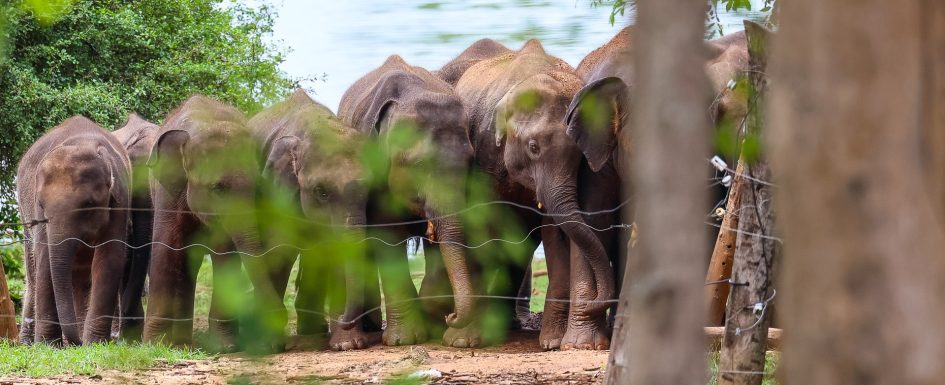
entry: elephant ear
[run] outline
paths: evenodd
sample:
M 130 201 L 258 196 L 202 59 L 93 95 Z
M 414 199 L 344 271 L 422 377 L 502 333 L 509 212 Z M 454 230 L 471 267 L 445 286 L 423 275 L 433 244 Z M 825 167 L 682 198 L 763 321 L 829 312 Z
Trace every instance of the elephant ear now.
M 594 81 L 587 85 L 576 94 L 568 108 L 566 116 L 567 134 L 573 139 L 584 154 L 593 170 L 598 171 L 612 155 L 617 143 L 617 136 L 621 130 L 626 114 L 626 107 L 628 92 L 628 86 L 618 77 L 607 77 Z
M 107 168 L 108 182 L 108 188 L 111 196 L 112 204 L 126 205 L 130 203 L 127 198 L 121 196 L 119 191 L 117 191 L 116 182 L 116 178 L 120 177 L 116 172 L 114 162 L 115 159 L 120 159 L 120 155 L 110 150 L 104 146 L 99 146 L 96 150 L 98 157 L 102 159 Z M 126 180 L 128 178 L 122 178 Z
M 498 147 L 503 145 L 507 133 L 511 128 L 508 121 L 511 117 L 514 110 L 511 104 L 515 99 L 516 94 L 512 91 L 509 91 L 496 105 L 492 111 L 492 115 L 488 117 L 486 123 L 491 124 L 494 130 L 495 140 L 495 145 Z
M 271 143 L 263 172 L 263 176 L 268 179 L 277 180 L 284 186 L 292 186 L 296 191 L 299 187 L 299 181 L 297 175 L 299 168 L 299 146 L 300 140 L 297 136 L 286 135 L 276 139 Z
M 420 79 L 414 75 L 401 71 L 393 71 L 383 77 L 374 90 L 373 97 L 365 115 L 365 118 L 370 125 L 371 130 L 376 134 L 380 133 L 382 128 L 381 126 L 391 109 L 403 95 L 408 86 L 413 83 L 419 83 Z
M 151 171 L 152 176 L 172 195 L 177 195 L 185 188 L 187 181 L 186 173 L 184 167 L 183 146 L 190 140 L 190 134 L 183 130 L 169 130 L 160 134 L 154 143 L 147 164 Z

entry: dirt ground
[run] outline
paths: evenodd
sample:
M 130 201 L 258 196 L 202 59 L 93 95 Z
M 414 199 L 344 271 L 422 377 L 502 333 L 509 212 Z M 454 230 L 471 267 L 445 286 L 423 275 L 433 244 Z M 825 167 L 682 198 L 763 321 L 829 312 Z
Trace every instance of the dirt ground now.
M 444 347 L 436 343 L 410 347 L 375 346 L 365 350 L 344 352 L 312 351 L 292 351 L 259 359 L 252 359 L 237 355 L 224 355 L 205 360 L 167 364 L 136 372 L 109 371 L 96 376 L 64 376 L 46 379 L 0 378 L 0 385 L 13 384 L 176 384 L 322 384 L 402 383 L 407 384 L 427 383 L 444 384 L 573 384 L 602 383 L 608 351 L 542 351 L 537 341 L 538 331 L 519 331 L 513 333 L 507 343 L 501 346 L 473 350 Z M 419 380 L 421 373 L 427 375 L 426 380 Z

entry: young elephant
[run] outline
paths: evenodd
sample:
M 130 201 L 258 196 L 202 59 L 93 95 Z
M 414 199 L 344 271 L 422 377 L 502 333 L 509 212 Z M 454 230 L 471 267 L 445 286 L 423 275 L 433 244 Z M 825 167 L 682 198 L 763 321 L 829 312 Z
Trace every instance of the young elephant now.
M 120 286 L 126 257 L 126 247 L 120 241 L 126 239 L 129 224 L 130 184 L 130 166 L 126 152 L 119 142 L 106 131 L 87 118 L 78 116 L 70 118 L 41 137 L 32 145 L 20 161 L 17 174 L 17 195 L 21 219 L 28 224 L 29 241 L 25 245 L 25 258 L 27 269 L 27 287 L 20 340 L 25 343 L 36 342 L 54 343 L 61 340 L 67 345 L 107 341 L 110 336 L 113 316 L 116 312 Z
M 265 271 L 258 267 L 261 251 L 255 207 L 260 165 L 257 147 L 246 124 L 244 115 L 231 106 L 197 95 L 190 98 L 168 116 L 153 145 L 148 163 L 151 171 L 151 195 L 155 210 L 148 293 L 149 299 L 144 329 L 144 341 L 177 344 L 191 344 L 196 276 L 205 249 L 196 249 L 188 256 L 188 246 L 199 242 L 198 236 L 210 236 L 215 255 L 211 255 L 214 279 L 210 311 L 210 330 L 219 336 L 222 349 L 235 349 L 237 332 L 236 309 L 226 306 L 222 296 L 233 294 L 233 288 L 224 284 L 226 276 L 240 273 L 240 259 L 233 251 L 246 255 L 246 266 L 256 294 L 266 297 L 273 289 Z
M 476 311 L 474 277 L 464 249 L 464 232 L 460 217 L 454 214 L 465 208 L 465 184 L 472 153 L 467 134 L 468 122 L 463 105 L 450 86 L 424 69 L 408 65 L 399 56 L 390 56 L 382 66 L 364 76 L 348 89 L 341 101 L 339 113 L 344 123 L 362 132 L 376 137 L 387 152 L 376 164 L 369 164 L 372 187 L 369 199 L 368 220 L 371 224 L 408 221 L 411 225 L 369 228 L 370 235 L 390 244 L 399 244 L 412 235 L 426 235 L 435 240 L 438 247 L 425 247 L 427 270 L 432 273 L 440 270 L 437 265 L 444 264 L 454 295 L 454 311 L 445 317 L 448 328 L 442 340 L 447 346 L 472 347 L 480 344 L 479 330 L 471 322 Z M 388 345 L 414 344 L 422 342 L 428 337 L 417 300 L 417 293 L 411 280 L 403 248 L 382 246 L 376 241 L 368 247 L 380 270 L 387 317 L 383 340 Z M 420 292 L 426 297 L 437 295 L 446 287 L 440 275 L 432 274 L 424 277 Z M 425 300 L 422 305 L 429 313 L 452 307 L 448 301 Z
M 365 212 L 367 195 L 363 172 L 358 158 L 363 135 L 342 123 L 330 110 L 310 98 L 304 90 L 298 89 L 286 100 L 258 113 L 248 123 L 258 141 L 263 144 L 262 155 L 265 160 L 263 177 L 273 190 L 266 200 L 286 198 L 294 216 L 302 216 L 316 224 L 282 219 L 262 222 L 265 238 L 275 244 L 315 239 L 310 250 L 304 249 L 301 254 L 296 307 L 298 314 L 298 334 L 305 335 L 324 333 L 325 317 L 321 312 L 328 297 L 331 320 L 329 345 L 336 350 L 362 349 L 368 347 L 370 340 L 362 324 L 365 292 L 365 275 L 360 272 L 366 268 L 361 248 L 356 242 L 364 239 Z M 297 250 L 273 250 L 278 254 L 267 257 L 281 303 Z M 353 243 L 331 249 L 331 238 L 351 236 Z M 377 291 L 376 282 L 372 287 Z
M 457 84 L 456 91 L 470 111 L 470 138 L 474 146 L 477 165 L 492 177 L 496 193 L 501 199 L 543 210 L 543 217 L 531 211 L 518 210 L 518 217 L 530 228 L 541 228 L 540 239 L 544 244 L 549 273 L 549 287 L 540 336 L 541 345 L 547 349 L 576 347 L 581 348 L 606 349 L 609 345 L 605 316 L 608 302 L 614 296 L 614 278 L 607 254 L 599 239 L 578 212 L 578 173 L 581 156 L 580 150 L 566 134 L 564 122 L 568 104 L 583 84 L 568 63 L 547 54 L 537 40 L 530 40 L 521 50 L 482 61 L 467 69 Z M 576 247 L 575 259 L 569 261 L 569 239 Z M 575 279 L 569 279 L 569 266 L 576 266 Z M 560 301 L 569 298 L 569 280 L 571 307 Z M 529 255 L 522 255 L 515 260 L 528 261 Z
M 122 339 L 134 341 L 140 340 L 142 332 L 144 312 L 142 297 L 151 254 L 151 243 L 153 227 L 153 207 L 150 193 L 147 163 L 153 144 L 159 130 L 158 126 L 145 120 L 133 112 L 128 118 L 124 126 L 112 132 L 127 151 L 132 167 L 131 229 L 128 242 L 131 246 L 122 285 L 120 322 L 116 326 Z

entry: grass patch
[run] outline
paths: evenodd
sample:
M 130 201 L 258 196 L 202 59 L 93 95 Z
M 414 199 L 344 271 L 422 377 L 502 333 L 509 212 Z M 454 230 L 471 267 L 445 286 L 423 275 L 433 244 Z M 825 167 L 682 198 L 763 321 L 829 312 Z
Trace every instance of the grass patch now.
M 115 343 L 96 344 L 78 347 L 62 349 L 40 344 L 30 346 L 14 345 L 0 341 L 0 375 L 10 375 L 30 377 L 47 377 L 65 374 L 92 375 L 104 370 L 120 370 L 125 371 L 151 367 L 160 362 L 173 363 L 183 360 L 205 359 L 207 355 L 199 350 L 189 350 L 169 347 L 163 345 Z
M 775 376 L 780 360 L 780 353 L 778 352 L 769 351 L 766 354 L 764 375 L 762 381 L 762 385 L 777 385 L 778 383 Z M 708 356 L 709 385 L 716 385 L 718 381 L 719 361 L 719 353 L 710 353 Z

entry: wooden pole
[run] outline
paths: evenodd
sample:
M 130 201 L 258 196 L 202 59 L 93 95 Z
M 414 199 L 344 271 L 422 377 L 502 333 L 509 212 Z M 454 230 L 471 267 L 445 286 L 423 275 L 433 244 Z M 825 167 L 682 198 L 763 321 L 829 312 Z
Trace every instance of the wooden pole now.
M 733 178 L 728 197 L 724 215 L 706 274 L 705 301 L 707 305 L 706 321 L 708 326 L 720 326 L 724 324 L 725 310 L 731 286 L 726 281 L 731 278 L 733 261 L 735 255 L 738 223 L 739 215 L 734 215 L 740 206 L 744 180 L 741 176 L 744 172 L 742 162 L 739 162 L 736 168 L 736 174 Z
M 705 57 L 704 34 L 705 2 L 686 0 L 639 0 L 637 4 L 637 32 L 634 36 L 636 79 L 632 79 L 630 127 L 624 127 L 620 135 L 633 134 L 633 152 L 620 158 L 622 162 L 631 157 L 632 177 L 623 179 L 635 187 L 637 222 L 642 230 L 635 254 L 629 259 L 620 300 L 621 318 L 628 327 L 621 327 L 615 334 L 606 379 L 607 384 L 631 385 L 692 384 L 706 383 L 706 365 L 703 327 L 705 315 L 703 294 L 709 241 L 704 223 L 705 191 L 710 125 L 705 111 L 711 100 L 709 83 L 704 70 Z M 625 136 L 621 143 L 631 143 Z
M 0 339 L 6 339 L 13 341 L 17 341 L 18 332 L 16 322 L 14 304 L 10 295 L 9 289 L 6 278 L 5 271 L 1 263 L 0 266 Z
M 738 165 L 744 174 L 737 193 L 742 199 L 736 211 L 727 214 L 739 217 L 737 229 L 737 241 L 731 277 L 731 291 L 720 355 L 718 384 L 760 385 L 764 376 L 768 329 L 771 318 L 771 301 L 776 294 L 772 284 L 776 255 L 780 247 L 775 237 L 772 186 L 767 182 L 771 179 L 767 163 L 760 159 L 745 159 L 744 154 Z M 765 79 L 767 31 L 759 25 L 746 21 L 745 26 L 749 49 L 749 77 L 753 91 L 749 99 L 749 111 L 745 136 L 758 136 L 762 134 L 763 112 L 760 108 L 767 84 Z
M 910 385 L 940 384 L 945 376 L 945 336 L 941 325 L 945 324 L 945 235 L 942 172 L 930 172 L 925 162 L 941 161 L 945 143 L 928 143 L 932 129 L 943 130 L 941 118 L 935 118 L 933 112 L 942 110 L 942 76 L 945 63 L 939 58 L 945 38 L 945 8 L 940 1 L 914 0 L 793 0 L 782 3 L 781 26 L 772 43 L 769 139 L 772 171 L 776 178 L 778 223 L 785 242 L 779 301 L 779 319 L 787 334 L 779 370 L 791 384 L 817 385 L 836 384 Z

